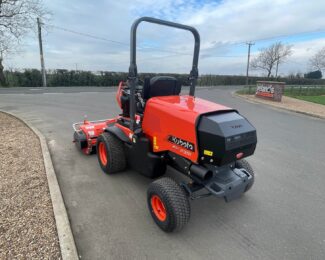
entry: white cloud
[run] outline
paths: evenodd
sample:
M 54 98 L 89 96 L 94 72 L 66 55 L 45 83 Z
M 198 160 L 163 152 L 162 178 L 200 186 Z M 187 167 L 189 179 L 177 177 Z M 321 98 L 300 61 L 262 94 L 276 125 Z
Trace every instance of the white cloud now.
M 198 28 L 201 35 L 201 46 L 200 73 L 230 74 L 244 74 L 246 67 L 246 45 L 231 45 L 228 43 L 261 39 L 281 35 L 325 29 L 325 4 L 323 0 L 304 1 L 282 0 L 265 1 L 249 0 L 226 0 L 219 2 L 212 1 L 160 0 L 153 1 L 149 0 L 89 1 L 74 0 L 68 1 L 61 0 L 55 1 L 46 0 L 46 4 L 53 11 L 54 15 L 52 23 L 62 27 L 122 42 L 128 43 L 131 23 L 139 16 L 153 16 L 192 25 Z M 76 64 L 80 69 L 99 70 L 119 70 L 127 71 L 129 60 L 129 51 L 127 46 L 116 44 L 84 37 L 53 29 L 45 37 L 45 51 L 46 67 L 51 68 L 75 68 Z M 139 27 L 139 45 L 171 50 L 175 52 L 192 53 L 193 39 L 189 33 L 150 25 L 144 24 Z M 159 72 L 189 72 L 191 60 L 190 55 L 173 56 L 173 53 L 159 52 L 155 49 L 140 52 L 138 56 L 139 60 L 139 70 Z M 283 73 L 294 71 L 306 71 L 308 67 L 308 58 L 319 48 L 325 45 L 324 37 L 313 39 L 292 37 L 283 39 L 285 42 L 294 44 L 293 49 L 294 53 L 287 63 L 281 65 L 280 70 Z M 25 48 L 26 53 L 18 55 L 5 63 L 14 67 L 39 67 L 38 48 L 35 35 L 28 40 L 30 46 Z M 254 45 L 252 55 L 260 47 L 272 41 L 267 41 Z M 232 56 L 225 59 L 218 56 Z

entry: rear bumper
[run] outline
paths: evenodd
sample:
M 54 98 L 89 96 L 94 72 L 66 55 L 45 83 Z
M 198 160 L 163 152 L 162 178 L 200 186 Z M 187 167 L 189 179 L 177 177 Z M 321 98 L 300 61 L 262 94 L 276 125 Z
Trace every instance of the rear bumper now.
M 251 174 L 244 169 L 233 168 L 227 167 L 217 169 L 219 170 L 215 173 L 214 173 L 213 177 L 203 184 L 206 189 L 213 195 L 217 197 L 223 197 L 227 203 L 240 197 L 246 190 L 248 185 L 253 182 L 253 178 Z

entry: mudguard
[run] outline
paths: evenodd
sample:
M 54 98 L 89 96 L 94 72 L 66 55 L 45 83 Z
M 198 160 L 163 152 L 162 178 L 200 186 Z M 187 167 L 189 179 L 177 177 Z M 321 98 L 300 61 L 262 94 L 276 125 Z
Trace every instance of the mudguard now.
M 131 142 L 129 138 L 125 133 L 125 132 L 118 127 L 114 125 L 113 126 L 109 126 L 103 131 L 111 133 L 123 142 L 130 143 L 131 143 Z

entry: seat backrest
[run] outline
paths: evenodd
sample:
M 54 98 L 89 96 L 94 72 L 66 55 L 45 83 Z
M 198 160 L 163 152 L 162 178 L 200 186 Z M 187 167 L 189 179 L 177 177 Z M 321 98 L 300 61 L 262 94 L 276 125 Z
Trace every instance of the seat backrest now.
M 156 76 L 150 79 L 146 78 L 144 82 L 143 93 L 143 99 L 147 100 L 152 97 L 162 96 L 179 95 L 181 90 L 181 85 L 179 81 L 176 78 L 168 76 Z

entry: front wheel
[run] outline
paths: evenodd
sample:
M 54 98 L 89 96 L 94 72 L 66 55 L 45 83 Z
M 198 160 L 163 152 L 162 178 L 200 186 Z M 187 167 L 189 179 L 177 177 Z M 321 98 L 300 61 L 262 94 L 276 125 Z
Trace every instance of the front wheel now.
M 249 163 L 245 159 L 241 159 L 243 160 L 236 161 L 235 166 L 235 168 L 242 168 L 246 170 L 247 172 L 251 174 L 252 178 L 253 178 L 251 183 L 246 187 L 245 192 L 246 192 L 251 189 L 254 183 L 254 180 L 255 178 L 253 169 Z
M 97 151 L 97 155 L 99 163 L 102 169 L 105 173 L 109 174 L 117 172 L 122 171 L 126 168 L 126 161 L 123 144 L 117 137 L 110 133 L 104 131 L 98 138 L 96 147 Z
M 190 216 L 190 204 L 187 196 L 183 188 L 170 178 L 165 177 L 151 183 L 148 188 L 147 193 L 147 201 L 150 212 L 155 222 L 162 230 L 166 232 L 170 232 L 177 231 L 181 229 L 186 225 L 189 220 Z

